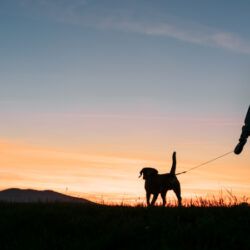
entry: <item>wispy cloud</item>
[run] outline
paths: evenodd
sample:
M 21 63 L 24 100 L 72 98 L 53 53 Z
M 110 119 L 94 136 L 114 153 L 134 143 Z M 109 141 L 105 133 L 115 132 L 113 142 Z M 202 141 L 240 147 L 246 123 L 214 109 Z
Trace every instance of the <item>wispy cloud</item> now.
M 178 23 L 168 22 L 150 22 L 131 20 L 119 20 L 115 19 L 105 19 L 99 22 L 98 26 L 102 28 L 119 30 L 123 31 L 139 33 L 151 36 L 159 36 L 173 38 L 182 41 L 202 45 L 220 48 L 226 49 L 232 51 L 246 54 L 250 54 L 250 41 L 246 40 L 235 34 L 229 32 L 221 31 L 217 30 L 217 29 L 192 23 L 182 25 L 183 22 Z
M 60 0 L 23 0 L 23 3 L 33 9 L 38 9 L 40 14 L 42 13 L 47 15 L 59 22 L 70 23 L 87 27 L 91 27 L 96 29 L 109 30 L 113 30 L 121 32 L 129 32 L 142 34 L 150 36 L 158 36 L 175 39 L 181 41 L 199 45 L 220 48 L 239 53 L 250 55 L 250 41 L 237 34 L 211 27 L 192 22 L 188 20 L 182 20 L 165 15 L 158 15 L 145 17 L 145 15 L 139 15 L 142 13 L 137 13 L 128 9 L 111 8 L 107 8 L 98 1 L 82 0 L 74 0 L 70 1 Z M 162 16 L 162 21 L 161 18 L 155 18 L 155 16 Z

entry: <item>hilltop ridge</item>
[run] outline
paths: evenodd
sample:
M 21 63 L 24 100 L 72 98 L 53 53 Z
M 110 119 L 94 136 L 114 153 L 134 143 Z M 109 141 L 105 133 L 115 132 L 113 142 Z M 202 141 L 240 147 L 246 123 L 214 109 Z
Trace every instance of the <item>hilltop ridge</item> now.
M 0 201 L 7 202 L 59 202 L 71 202 L 87 204 L 95 204 L 95 203 L 86 199 L 81 198 L 67 195 L 51 190 L 43 190 L 41 191 L 32 189 L 28 189 L 10 188 L 11 189 L 7 189 L 0 191 Z

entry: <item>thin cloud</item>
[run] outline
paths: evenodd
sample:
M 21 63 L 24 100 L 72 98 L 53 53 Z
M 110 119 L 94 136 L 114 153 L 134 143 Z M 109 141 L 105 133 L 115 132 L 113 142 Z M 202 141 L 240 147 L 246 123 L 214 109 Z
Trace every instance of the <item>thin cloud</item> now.
M 23 5 L 33 10 L 39 15 L 46 15 L 59 22 L 69 23 L 97 29 L 108 30 L 113 30 L 121 32 L 129 32 L 151 36 L 157 36 L 175 39 L 181 41 L 199 45 L 220 48 L 234 52 L 250 55 L 250 41 L 236 34 L 199 24 L 191 22 L 187 20 L 180 20 L 169 16 L 165 14 L 162 18 L 164 21 L 158 19 L 162 19 L 148 16 L 147 19 L 138 12 L 127 9 L 106 9 L 99 1 L 85 0 L 74 0 L 70 1 L 60 0 L 22 0 Z
M 182 26 L 181 22 L 176 24 L 169 22 L 150 22 L 127 20 L 111 19 L 109 18 L 98 23 L 97 27 L 104 29 L 110 29 L 123 31 L 130 32 L 139 33 L 151 36 L 158 36 L 167 37 L 190 43 L 208 46 L 213 47 L 221 48 L 235 52 L 242 53 L 250 55 L 250 41 L 246 40 L 235 34 L 229 32 L 219 31 L 210 27 L 199 25 L 192 23 L 186 24 Z
M 100 119 L 106 120 L 104 119 L 129 120 L 158 120 L 172 122 L 191 124 L 204 124 L 218 126 L 232 126 L 232 127 L 241 125 L 241 117 L 219 117 L 221 118 L 215 117 L 193 117 L 189 115 L 180 115 L 176 116 L 170 115 L 164 115 L 158 114 L 160 115 L 140 114 L 131 114 L 111 113 L 107 114 L 103 113 L 99 114 L 100 113 L 42 113 L 40 114 L 36 114 L 36 120 L 38 116 L 39 117 L 50 121 L 54 118 L 59 119 L 64 119 L 77 120 L 78 122 L 83 119 Z

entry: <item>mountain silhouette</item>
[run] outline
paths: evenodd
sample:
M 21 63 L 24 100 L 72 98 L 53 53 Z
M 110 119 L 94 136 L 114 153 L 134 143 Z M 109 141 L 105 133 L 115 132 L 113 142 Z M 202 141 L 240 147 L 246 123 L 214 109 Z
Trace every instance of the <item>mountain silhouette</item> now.
M 1 191 L 0 192 L 0 201 L 9 202 L 70 202 L 88 204 L 95 204 L 95 203 L 88 200 L 87 199 L 79 198 L 63 194 L 51 190 L 47 190 L 41 191 L 30 189 L 26 189 L 10 188 L 12 189 L 8 189 Z

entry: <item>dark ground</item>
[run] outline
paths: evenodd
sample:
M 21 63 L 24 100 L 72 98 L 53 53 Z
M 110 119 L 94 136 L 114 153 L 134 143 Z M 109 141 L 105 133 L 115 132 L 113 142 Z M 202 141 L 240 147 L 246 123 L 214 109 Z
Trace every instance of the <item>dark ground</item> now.
M 215 207 L 163 208 L 159 207 L 151 208 L 114 206 L 116 207 L 63 203 L 29 203 L 25 204 L 9 203 L 0 203 L 0 250 L 13 249 L 39 250 L 90 249 L 105 249 L 109 250 L 116 249 L 169 249 L 173 250 L 184 249 L 229 249 L 250 250 L 250 207 L 246 205 L 244 206 L 226 207 Z

